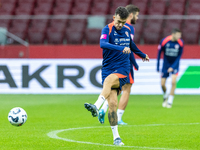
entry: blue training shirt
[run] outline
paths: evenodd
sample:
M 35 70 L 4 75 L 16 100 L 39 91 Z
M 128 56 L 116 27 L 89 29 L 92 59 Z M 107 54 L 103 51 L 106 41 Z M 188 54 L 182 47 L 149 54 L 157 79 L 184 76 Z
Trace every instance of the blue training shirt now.
M 183 46 L 184 44 L 182 39 L 180 39 L 177 41 L 171 41 L 172 37 L 171 35 L 162 39 L 159 46 L 158 47 L 157 65 L 157 71 L 159 71 L 159 67 L 160 63 L 159 64 L 161 53 L 162 52 L 164 52 L 164 56 L 162 72 L 165 73 L 167 73 L 168 68 L 171 67 L 173 68 L 175 72 L 178 72 L 179 70 L 179 63 L 181 56 L 183 52 Z
M 137 64 L 133 53 L 131 50 L 130 56 L 130 60 L 131 68 L 133 65 L 135 69 L 138 70 L 139 68 L 138 64 Z M 126 24 L 124 25 L 126 25 L 130 28 L 131 32 L 130 36 L 131 35 L 132 42 L 133 40 L 134 42 L 134 35 L 135 31 L 134 27 L 129 23 L 131 22 L 126 22 Z
M 129 70 L 130 68 L 130 61 L 129 59 L 130 55 L 128 54 L 124 54 L 123 51 L 125 47 L 129 47 L 133 52 L 142 58 L 146 58 L 146 54 L 145 54 L 140 51 L 132 40 L 131 37 L 131 32 L 129 27 L 125 25 L 123 26 L 121 30 L 117 30 L 114 25 L 114 22 L 112 22 L 104 27 L 102 30 L 101 36 L 100 39 L 100 46 L 103 50 L 103 60 L 102 65 L 104 69 L 113 70 L 115 70 L 121 67 L 125 68 Z

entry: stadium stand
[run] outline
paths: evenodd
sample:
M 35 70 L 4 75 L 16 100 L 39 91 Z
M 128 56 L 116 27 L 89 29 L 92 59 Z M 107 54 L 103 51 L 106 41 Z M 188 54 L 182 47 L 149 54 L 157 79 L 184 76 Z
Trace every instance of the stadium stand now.
M 54 44 L 85 44 L 94 44 L 99 42 L 94 39 L 99 39 L 97 31 L 107 24 L 113 21 L 112 16 L 118 6 L 125 6 L 128 4 L 134 4 L 140 8 L 140 15 L 145 15 L 145 17 L 139 19 L 134 27 L 135 27 L 135 35 L 134 39 L 135 43 L 146 44 L 157 44 L 158 40 L 170 34 L 173 28 L 180 28 L 183 32 L 183 38 L 186 44 L 197 44 L 200 42 L 199 37 L 200 30 L 199 19 L 195 20 L 187 20 L 179 18 L 170 19 L 170 18 L 149 19 L 148 15 L 200 15 L 200 0 L 1 0 L 0 16 L 9 15 L 35 15 L 39 16 L 44 15 L 50 15 L 44 19 L 34 19 L 30 16 L 27 18 L 20 19 L 8 18 L 2 18 L 0 21 L 0 26 L 8 29 L 12 33 L 30 42 L 30 44 L 41 44 L 45 43 Z M 54 19 L 51 15 L 59 15 L 58 16 L 66 15 L 65 19 L 58 18 Z M 103 23 L 97 22 L 101 20 L 93 19 L 94 15 L 103 18 Z M 54 35 L 57 39 L 49 37 Z M 72 15 L 78 15 L 75 19 Z M 96 22 L 98 27 L 94 28 Z M 90 15 L 88 16 L 82 17 L 82 15 Z M 37 34 L 40 38 L 36 39 Z

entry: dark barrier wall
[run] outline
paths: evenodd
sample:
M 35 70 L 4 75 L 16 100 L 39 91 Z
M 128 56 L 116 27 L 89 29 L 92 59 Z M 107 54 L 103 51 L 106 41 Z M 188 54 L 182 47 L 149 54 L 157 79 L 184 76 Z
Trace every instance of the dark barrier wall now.
M 23 46 L 0 46 L 0 58 L 51 58 L 102 58 L 102 49 L 98 46 L 100 45 L 85 45 L 87 46 L 81 45 L 69 45 L 65 46 L 61 45 L 50 45 L 46 46 L 42 45 L 30 45 L 28 49 Z M 200 57 L 200 46 L 198 45 L 185 45 L 184 50 L 184 52 L 182 58 L 189 59 L 199 59 Z M 144 53 L 148 54 L 150 58 L 156 58 L 157 56 L 157 49 L 158 45 L 138 45 L 139 49 L 141 49 Z

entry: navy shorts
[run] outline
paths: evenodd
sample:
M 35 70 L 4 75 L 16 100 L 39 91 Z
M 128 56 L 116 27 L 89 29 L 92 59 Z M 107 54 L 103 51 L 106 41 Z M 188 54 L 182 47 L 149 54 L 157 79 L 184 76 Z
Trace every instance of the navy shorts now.
M 102 82 L 103 84 L 105 79 L 108 75 L 113 74 L 114 74 L 118 76 L 120 84 L 119 89 L 120 91 L 122 88 L 122 86 L 126 84 L 128 80 L 128 72 L 126 68 L 117 68 L 119 69 L 112 71 L 114 70 L 103 70 L 102 68 Z
M 133 84 L 134 82 L 134 74 L 133 67 L 131 67 L 129 74 L 129 76 L 127 82 L 128 83 Z

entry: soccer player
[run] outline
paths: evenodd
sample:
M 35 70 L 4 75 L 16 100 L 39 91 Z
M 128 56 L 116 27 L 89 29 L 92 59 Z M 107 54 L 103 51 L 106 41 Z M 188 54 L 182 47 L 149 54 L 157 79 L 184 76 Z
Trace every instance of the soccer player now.
M 137 71 L 139 68 L 138 64 L 136 62 L 132 51 L 131 50 L 130 59 L 130 71 L 128 80 L 126 84 L 122 87 L 122 91 L 123 91 L 122 95 L 120 99 L 118 109 L 117 108 L 118 125 L 126 125 L 128 124 L 122 121 L 122 117 L 124 113 L 126 107 L 128 103 L 129 97 L 131 90 L 132 85 L 134 82 L 134 74 L 133 67 L 131 66 L 135 66 L 134 67 Z M 129 14 L 127 21 L 125 25 L 127 25 L 131 30 L 131 37 L 133 41 L 135 31 L 132 25 L 130 24 L 135 24 L 138 18 L 139 12 L 140 11 L 139 8 L 134 5 L 130 4 L 131 5 L 127 5 L 126 8 L 128 10 Z M 105 114 L 108 108 L 108 104 L 107 100 L 106 100 L 103 105 L 101 109 L 99 110 L 99 114 L 98 119 L 101 124 L 105 123 L 104 122 Z
M 161 52 L 164 52 L 164 57 L 162 70 L 161 79 L 161 85 L 163 93 L 163 101 L 162 106 L 167 108 L 171 108 L 173 103 L 175 89 L 176 87 L 176 79 L 178 74 L 179 68 L 179 63 L 183 50 L 183 45 L 184 47 L 183 40 L 179 38 L 181 38 L 181 32 L 180 30 L 175 28 L 174 30 L 173 28 L 172 34 L 169 36 L 168 36 L 161 40 L 160 44 L 158 47 L 157 66 L 157 70 L 159 73 L 159 59 L 160 61 Z M 169 76 L 170 74 L 172 78 L 172 85 L 171 90 L 169 96 L 168 95 L 167 90 L 165 85 L 166 81 L 166 80 Z
M 145 54 L 140 51 L 131 39 L 130 31 L 129 27 L 125 25 L 129 13 L 125 7 L 118 7 L 115 12 L 115 14 L 113 17 L 114 22 L 107 25 L 102 29 L 100 40 L 100 46 L 103 50 L 102 74 L 102 79 L 103 87 L 102 91 L 94 105 L 93 104 L 85 103 L 84 105 L 87 110 L 91 112 L 93 117 L 98 117 L 98 110 L 107 98 L 109 106 L 108 115 L 109 122 L 113 133 L 114 145 L 120 145 L 118 146 L 124 145 L 120 137 L 118 132 L 117 117 L 117 105 L 118 101 L 117 96 L 121 90 L 122 86 L 126 83 L 130 69 L 129 55 L 131 51 L 132 51 L 141 57 L 143 61 L 148 61 L 149 59 L 148 55 Z

